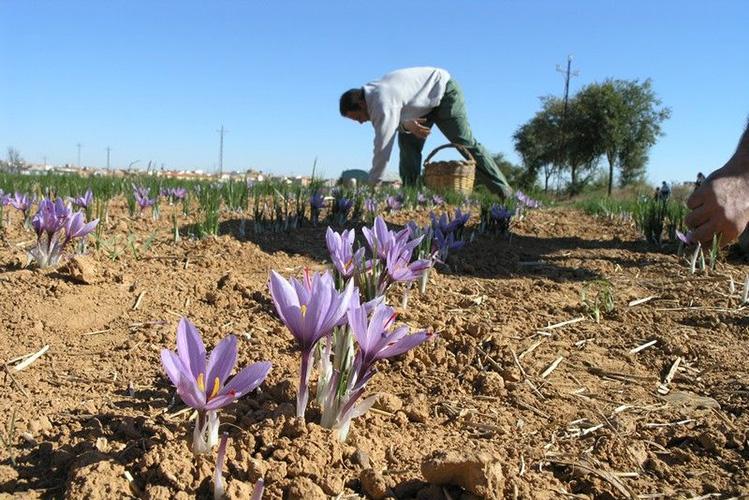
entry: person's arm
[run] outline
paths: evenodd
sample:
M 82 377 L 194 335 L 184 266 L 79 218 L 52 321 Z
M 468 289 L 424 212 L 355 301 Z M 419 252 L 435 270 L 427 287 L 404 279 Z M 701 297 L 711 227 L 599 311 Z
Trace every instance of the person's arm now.
M 372 167 L 369 173 L 369 184 L 375 184 L 381 180 L 392 152 L 400 116 L 399 109 L 385 108 L 380 112 L 375 114 L 370 112 L 373 125 L 375 132 Z
M 735 240 L 737 236 L 745 230 L 749 221 L 749 126 L 747 126 L 733 155 L 724 166 L 711 173 L 698 189 L 694 191 L 687 201 L 687 206 L 692 210 L 685 219 L 686 224 L 693 229 L 693 238 L 705 244 L 709 244 L 715 234 L 720 234 L 722 244 L 727 244 Z

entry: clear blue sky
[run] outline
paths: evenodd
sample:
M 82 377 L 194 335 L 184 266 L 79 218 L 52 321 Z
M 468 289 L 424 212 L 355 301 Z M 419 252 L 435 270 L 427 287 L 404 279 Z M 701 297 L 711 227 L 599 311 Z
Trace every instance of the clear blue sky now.
M 401 67 L 425 65 L 445 67 L 461 83 L 467 98 L 469 117 L 476 137 L 492 151 L 501 151 L 517 161 L 510 136 L 539 109 L 538 96 L 563 93 L 563 76 L 554 70 L 572 53 L 579 76 L 572 80 L 571 91 L 604 78 L 653 79 L 655 90 L 674 115 L 664 126 L 665 135 L 650 153 L 649 180 L 691 180 L 699 169 L 706 173 L 723 162 L 733 150 L 749 114 L 749 5 L 747 1 L 442 1 L 210 1 L 48 1 L 0 0 L 0 148 L 15 147 L 29 162 L 77 163 L 77 143 L 81 143 L 82 164 L 105 166 L 107 145 L 112 147 L 112 166 L 123 167 L 132 161 L 164 163 L 167 168 L 217 168 L 220 124 L 226 126 L 224 170 L 254 167 L 282 174 L 309 173 L 314 157 L 327 176 L 333 176 L 346 168 L 370 168 L 372 128 L 338 116 L 339 93 Z M 445 139 L 435 131 L 426 148 L 438 146 Z M 397 149 L 387 170 L 397 173 Z

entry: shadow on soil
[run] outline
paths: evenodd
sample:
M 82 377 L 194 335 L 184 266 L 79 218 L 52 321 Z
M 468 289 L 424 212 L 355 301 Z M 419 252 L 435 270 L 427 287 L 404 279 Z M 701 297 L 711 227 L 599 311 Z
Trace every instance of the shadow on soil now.
M 587 267 L 572 267 L 562 262 L 567 260 L 567 252 L 582 250 L 622 250 L 614 255 L 607 255 L 603 252 L 595 252 L 595 260 L 603 260 L 624 268 L 638 267 L 646 264 L 651 254 L 670 254 L 674 252 L 669 246 L 660 249 L 643 241 L 623 241 L 617 238 L 605 240 L 588 240 L 573 236 L 544 238 L 524 235 L 479 235 L 449 259 L 449 272 L 453 274 L 486 278 L 496 278 L 526 276 L 545 278 L 560 282 L 569 281 L 585 281 L 602 278 L 600 274 Z M 220 223 L 219 235 L 230 235 L 240 241 L 250 241 L 256 244 L 265 252 L 270 254 L 281 251 L 291 255 L 303 255 L 322 262 L 329 262 L 329 257 L 325 242 L 325 234 L 328 224 L 322 221 L 316 228 L 306 225 L 297 229 L 277 232 L 267 229 L 257 232 L 252 221 L 245 221 L 244 225 L 237 218 Z M 334 228 L 339 232 L 345 229 L 356 228 L 358 241 L 362 239 L 360 230 L 362 223 Z M 403 226 L 389 225 L 396 230 Z

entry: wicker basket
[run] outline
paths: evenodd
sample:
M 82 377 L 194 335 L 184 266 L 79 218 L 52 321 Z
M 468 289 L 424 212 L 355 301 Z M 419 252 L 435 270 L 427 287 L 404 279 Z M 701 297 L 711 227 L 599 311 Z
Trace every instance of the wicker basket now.
M 475 177 L 475 160 L 468 150 L 463 146 L 456 144 L 450 143 L 438 147 L 429 154 L 424 163 L 424 184 L 429 188 L 436 191 L 455 191 L 464 194 L 470 194 L 473 189 Z M 430 162 L 431 158 L 440 150 L 449 147 L 454 147 L 470 159 L 468 160 Z

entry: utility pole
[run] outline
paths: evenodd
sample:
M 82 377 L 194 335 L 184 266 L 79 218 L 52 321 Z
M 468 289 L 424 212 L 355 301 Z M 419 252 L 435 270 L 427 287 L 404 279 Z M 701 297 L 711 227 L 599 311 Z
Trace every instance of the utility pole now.
M 77 149 L 78 153 L 77 160 L 77 166 L 79 170 L 81 167 L 81 149 L 82 145 L 79 143 L 77 143 Z
M 557 64 L 556 71 L 565 75 L 564 99 L 564 103 L 562 119 L 560 126 L 560 143 L 564 146 L 564 138 L 566 131 L 566 122 L 568 110 L 569 86 L 571 77 L 579 76 L 578 70 L 572 71 L 571 66 L 573 56 L 568 54 L 566 69 Z M 564 163 L 561 157 L 558 163 L 558 173 Z M 562 153 L 560 147 L 560 157 L 564 156 Z M 573 181 L 575 181 L 573 174 Z M 575 187 L 573 184 L 573 190 Z
M 224 134 L 229 131 L 225 130 L 222 123 L 221 129 L 216 132 L 220 132 L 220 140 L 219 159 L 218 174 L 220 178 L 223 170 L 223 150 L 224 138 Z
M 107 154 L 107 167 L 106 167 L 109 172 L 110 168 L 110 157 L 111 147 L 107 146 L 106 150 Z
M 571 77 L 575 77 L 579 75 L 579 70 L 571 71 L 571 65 L 573 56 L 569 54 L 567 62 L 566 70 L 558 65 L 557 64 L 556 71 L 561 73 L 565 75 L 564 105 L 564 109 L 563 118 L 566 118 L 568 107 L 569 85 Z

